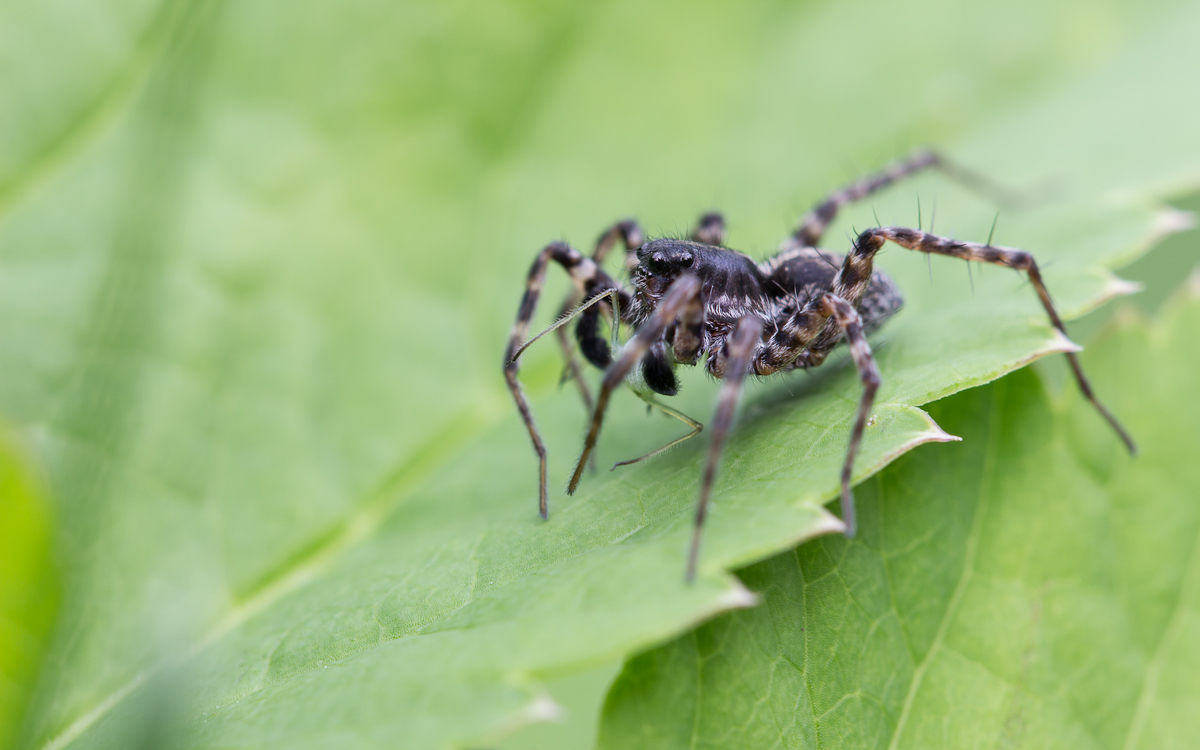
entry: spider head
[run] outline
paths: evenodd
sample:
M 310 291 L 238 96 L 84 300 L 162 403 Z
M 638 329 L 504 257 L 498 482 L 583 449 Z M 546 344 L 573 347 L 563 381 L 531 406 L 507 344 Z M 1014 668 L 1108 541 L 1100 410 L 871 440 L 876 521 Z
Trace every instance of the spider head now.
M 696 260 L 696 246 L 692 243 L 667 239 L 662 239 L 645 243 L 637 251 L 639 269 L 643 269 L 651 275 L 658 276 L 677 276 L 681 271 L 694 267 Z
M 644 290 L 650 297 L 657 299 L 664 293 L 672 281 L 686 271 L 697 272 L 704 262 L 704 246 L 693 242 L 671 239 L 658 239 L 647 242 L 636 250 L 637 264 L 631 272 L 631 279 L 634 286 L 640 290 Z

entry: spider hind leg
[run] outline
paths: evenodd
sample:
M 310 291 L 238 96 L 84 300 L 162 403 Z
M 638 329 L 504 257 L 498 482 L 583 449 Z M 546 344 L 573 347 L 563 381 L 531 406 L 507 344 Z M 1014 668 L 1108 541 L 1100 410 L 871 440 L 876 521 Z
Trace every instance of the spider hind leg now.
M 888 240 L 908 249 L 1011 268 L 1026 273 L 1052 325 L 1065 337 L 1069 339 L 1065 326 L 1054 305 L 1032 254 L 1018 249 L 955 240 L 914 229 L 899 227 L 878 227 L 861 232 L 834 283 L 834 293 L 852 301 L 860 298 L 871 275 L 873 256 Z M 1064 352 L 1081 392 L 1118 435 L 1131 455 L 1137 455 L 1136 443 L 1116 418 L 1096 397 L 1074 351 Z

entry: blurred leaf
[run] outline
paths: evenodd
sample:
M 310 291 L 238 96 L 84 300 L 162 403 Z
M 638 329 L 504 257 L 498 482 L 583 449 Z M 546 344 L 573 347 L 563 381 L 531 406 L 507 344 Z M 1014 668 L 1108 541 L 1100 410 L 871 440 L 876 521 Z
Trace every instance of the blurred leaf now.
M 861 486 L 864 522 L 861 539 L 825 538 L 748 568 L 741 578 L 766 599 L 763 607 L 724 616 L 628 663 L 607 701 L 600 745 L 613 748 L 910 747 L 1194 747 L 1199 739 L 1197 667 L 1200 663 L 1200 508 L 1194 500 L 1200 476 L 1193 457 L 1200 448 L 1200 411 L 1194 398 L 1200 379 L 1190 363 L 1200 340 L 1200 274 L 1151 327 L 1130 310 L 1085 356 L 1087 367 L 1128 420 L 1143 449 L 1133 461 L 1095 434 L 1088 404 L 1072 394 L 1065 406 L 1050 402 L 1030 370 L 932 406 L 936 419 L 965 438 L 962 444 L 914 452 Z
M 1002 218 L 996 241 L 1033 249 L 1064 312 L 1076 316 L 1121 289 L 1106 269 L 1132 259 L 1174 221 L 1153 199 L 1200 176 L 1200 150 L 1188 147 L 1196 102 L 1178 94 L 1167 72 L 1194 66 L 1196 10 L 1185 5 L 892 5 L 880 2 L 719 7 L 519 3 L 181 3 L 158 6 L 112 0 L 81 15 L 26 4 L 2 9 L 4 84 L 0 176 L 0 411 L 35 443 L 52 485 L 65 583 L 62 612 L 23 731 L 23 745 L 380 745 L 445 746 L 492 739 L 554 712 L 538 681 L 611 662 L 748 599 L 726 571 L 838 526 L 820 504 L 831 495 L 858 386 L 845 365 L 754 387 L 739 435 L 730 445 L 697 586 L 683 587 L 681 572 L 700 444 L 623 473 L 593 477 L 575 499 L 554 498 L 548 525 L 534 520 L 534 460 L 500 379 L 499 358 L 530 257 L 545 240 L 566 235 L 581 243 L 618 215 L 636 211 L 652 232 L 674 232 L 713 200 L 729 212 L 735 245 L 765 255 L 808 201 L 918 142 L 944 143 L 960 160 L 1019 187 L 1068 177 L 1047 206 Z M 958 264 L 934 262 L 932 283 L 922 258 L 894 251 L 880 261 L 908 289 L 909 305 L 876 342 L 886 383 L 858 468 L 863 477 L 914 445 L 943 436 L 917 405 L 996 377 L 1061 346 L 1019 278 L 985 268 L 970 283 Z M 872 202 L 885 222 L 916 223 L 916 191 L 937 208 L 939 230 L 984 239 L 995 209 L 934 175 Z M 571 392 L 552 394 L 558 357 L 544 349 L 524 369 L 561 480 L 577 444 L 582 415 Z M 605 431 L 602 459 L 629 457 L 679 433 L 622 396 Z M 681 405 L 703 420 L 712 409 L 712 385 L 691 376 Z M 1156 102 L 1153 121 L 1108 116 L 1122 97 Z M 873 222 L 871 205 L 849 211 L 829 238 L 835 251 L 845 228 Z M 1095 159 L 1136 140 L 1139 156 L 1094 172 Z
M 24 456 L 4 433 L 0 432 L 0 526 L 0 747 L 8 747 L 14 742 L 36 678 L 40 658 L 48 642 L 56 607 L 57 577 L 51 557 L 52 526 L 46 502 Z
M 1177 288 L 1181 278 L 1185 278 L 1200 265 L 1200 232 L 1195 229 L 1168 237 L 1153 250 L 1120 269 L 1121 277 L 1141 285 L 1142 290 L 1128 299 L 1147 315 L 1153 315 Z M 1103 308 L 1091 312 L 1071 324 L 1072 339 L 1079 341 L 1089 340 L 1111 317 L 1111 309 Z M 1171 204 L 1180 210 L 1194 215 L 1200 213 L 1200 192 L 1173 198 Z M 1062 375 L 1070 377 L 1064 365 Z

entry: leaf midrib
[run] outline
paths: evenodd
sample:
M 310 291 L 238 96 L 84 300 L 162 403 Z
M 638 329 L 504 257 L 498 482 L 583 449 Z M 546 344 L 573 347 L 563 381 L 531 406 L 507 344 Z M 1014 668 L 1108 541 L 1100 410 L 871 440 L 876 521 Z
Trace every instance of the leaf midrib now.
M 96 96 L 89 102 L 6 181 L 0 184 L 0 224 L 13 208 L 72 162 L 73 158 L 85 151 L 103 135 L 111 124 L 123 114 L 137 98 L 151 74 L 158 66 L 168 47 L 166 41 L 174 37 L 187 17 L 187 3 L 162 2 L 146 26 L 127 63 L 111 77 Z
M 1133 718 L 1123 746 L 1124 750 L 1133 750 L 1137 745 L 1156 697 L 1159 679 L 1166 664 L 1167 655 L 1180 637 L 1184 624 L 1186 613 L 1195 608 L 1196 593 L 1200 586 L 1200 528 L 1198 528 L 1189 553 L 1188 563 L 1168 624 L 1159 640 L 1152 658 L 1147 668 Z
M 926 672 L 943 643 L 970 581 L 974 570 L 979 541 L 990 497 L 990 480 L 994 471 L 995 457 L 1002 423 L 1000 411 L 1006 396 L 1006 386 L 1003 380 L 995 384 L 990 416 L 989 433 L 984 451 L 985 459 L 980 474 L 981 480 L 971 528 L 965 548 L 962 573 L 940 622 L 934 638 L 921 662 L 915 671 L 899 717 L 887 750 L 896 750 Z
M 43 750 L 58 750 L 68 745 L 128 696 L 157 674 L 191 660 L 238 627 L 287 595 L 302 588 L 335 563 L 344 554 L 374 534 L 382 525 L 390 513 L 416 490 L 424 479 L 449 463 L 466 440 L 440 439 L 436 436 L 430 440 L 436 452 L 433 456 L 426 451 L 406 460 L 357 506 L 356 510 L 341 523 L 341 528 L 308 554 L 266 580 L 216 620 L 213 626 L 178 658 L 160 660 L 139 672 L 79 717 L 43 746 Z M 463 419 L 455 419 L 442 434 L 451 438 L 463 432 Z M 487 414 L 487 423 L 493 423 L 502 418 L 500 409 L 492 408 Z M 469 412 L 471 426 L 476 426 L 479 420 L 477 411 Z

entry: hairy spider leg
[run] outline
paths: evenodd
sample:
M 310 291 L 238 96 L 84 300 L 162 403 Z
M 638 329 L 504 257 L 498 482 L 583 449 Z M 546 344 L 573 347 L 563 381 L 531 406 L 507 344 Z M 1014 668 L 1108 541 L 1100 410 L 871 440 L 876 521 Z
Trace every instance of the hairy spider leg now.
M 846 338 L 863 387 L 841 474 L 842 510 L 846 536 L 853 537 L 856 530 L 855 509 L 851 486 L 853 464 L 861 443 L 866 424 L 881 378 L 865 335 L 861 318 L 854 306 L 847 298 L 828 292 L 814 299 L 779 324 L 776 330 L 756 352 L 750 366 L 757 375 L 769 375 L 791 366 L 800 358 L 804 367 L 815 367 L 822 363 L 841 337 L 828 337 L 821 335 L 828 326 L 836 326 Z
M 932 150 L 920 149 L 900 160 L 894 162 L 881 171 L 870 175 L 831 193 L 802 217 L 792 234 L 783 244 L 781 250 L 797 247 L 816 247 L 842 207 L 865 198 L 904 178 L 940 164 L 942 158 Z
M 559 385 L 572 378 L 576 381 L 586 415 L 590 416 L 594 406 L 589 388 L 583 375 L 582 367 L 575 355 L 575 350 L 567 335 L 566 323 L 582 314 L 581 323 L 576 332 L 581 347 L 594 349 L 598 347 L 603 350 L 604 346 L 597 333 L 599 309 L 592 309 L 594 305 L 607 300 L 610 312 L 612 343 L 614 349 L 618 344 L 618 331 L 621 312 L 619 293 L 616 287 L 611 287 L 606 290 L 601 289 L 573 309 L 568 308 L 560 313 L 556 323 L 526 343 L 524 349 L 550 330 L 554 331 L 566 361 Z M 594 455 L 589 467 L 593 471 L 597 470 Z M 566 298 L 566 303 L 578 300 L 577 294 Z M 583 319 L 591 317 L 590 322 Z
M 620 290 L 616 287 L 602 287 L 592 294 L 576 307 L 563 313 L 549 326 L 520 345 L 512 354 L 512 360 L 517 359 L 536 342 L 549 333 L 559 331 L 579 315 L 587 314 L 590 309 L 604 302 L 608 302 L 611 309 L 620 311 Z
M 617 222 L 600 234 L 593 250 L 592 260 L 601 267 L 605 259 L 618 240 L 623 243 L 626 253 L 626 267 L 630 255 L 636 258 L 633 253 L 645 240 L 645 234 L 635 219 L 628 218 Z M 558 328 L 555 333 L 565 360 L 564 370 L 560 383 L 573 379 L 576 383 L 587 414 L 592 414 L 593 402 L 590 390 L 583 376 L 583 368 L 575 354 L 575 347 L 569 337 L 565 328 Z M 560 307 L 559 316 L 560 320 L 579 304 L 581 297 L 577 290 L 569 294 Z
M 559 382 L 560 387 L 573 379 L 576 383 L 586 413 L 591 414 L 593 403 L 589 387 L 583 377 L 583 369 L 576 355 L 574 345 L 571 341 L 565 328 L 560 327 L 555 330 L 556 339 L 565 360 L 563 370 Z M 571 309 L 571 305 L 564 305 L 560 312 L 560 317 L 567 315 Z M 568 298 L 567 302 L 574 302 L 574 298 Z
M 689 583 L 694 579 L 702 530 L 725 441 L 732 425 L 738 402 L 742 393 L 751 355 L 762 339 L 763 323 L 757 317 L 747 316 L 740 319 L 731 336 L 726 340 L 725 361 L 725 376 L 719 393 L 717 406 L 712 422 L 712 433 L 701 479 L 693 532 L 684 579 Z
M 672 352 L 675 362 L 689 364 L 694 363 L 698 360 L 703 348 L 706 318 L 705 311 L 705 301 L 702 295 L 697 294 L 683 301 L 679 310 L 673 331 Z
M 827 355 L 828 351 L 814 351 L 809 348 L 826 327 L 830 314 L 820 305 L 823 295 L 812 300 L 803 307 L 777 324 L 776 329 L 755 354 L 751 365 L 756 375 L 765 376 L 790 368 L 799 359 L 803 369 L 819 366 Z
M 833 294 L 826 294 L 821 298 L 820 307 L 824 314 L 831 315 L 844 333 L 863 387 L 841 474 L 842 516 L 847 537 L 854 538 L 856 530 L 856 516 L 851 484 L 853 464 L 862 441 L 864 431 L 875 396 L 881 384 L 881 378 L 865 335 L 861 318 L 853 306 L 847 301 Z
M 720 212 L 711 211 L 705 213 L 700 216 L 696 227 L 690 236 L 690 240 L 714 246 L 724 246 L 726 231 L 724 216 Z
M 817 247 L 829 225 L 833 222 L 842 207 L 870 196 L 900 180 L 917 174 L 929 168 L 936 168 L 952 179 L 1004 206 L 1014 207 L 1023 202 L 1020 195 L 954 163 L 936 151 L 922 148 L 914 151 L 906 157 L 894 162 L 884 169 L 830 194 L 803 217 L 791 235 L 780 247 L 781 251 L 799 247 Z
M 834 281 L 833 292 L 852 302 L 857 302 L 865 292 L 872 274 L 873 257 L 886 241 L 891 241 L 903 247 L 925 253 L 932 253 L 1011 268 L 1026 272 L 1052 324 L 1064 337 L 1068 338 L 1065 327 L 1054 306 L 1034 258 L 1030 253 L 1017 249 L 959 241 L 908 228 L 896 227 L 880 227 L 861 232 Z M 1137 451 L 1134 441 L 1115 417 L 1096 397 L 1075 353 L 1069 350 L 1066 355 L 1080 390 L 1115 431 L 1133 456 Z
M 583 470 L 597 442 L 606 409 L 612 394 L 652 345 L 662 338 L 667 327 L 676 319 L 686 306 L 697 304 L 696 299 L 701 296 L 701 285 L 698 278 L 690 274 L 683 274 L 673 282 L 649 319 L 627 343 L 619 358 L 612 362 L 605 371 L 595 408 L 582 453 L 579 458 L 567 489 L 568 494 L 574 494 L 579 484 Z
M 543 519 L 548 518 L 547 461 L 545 445 L 536 426 L 531 409 L 518 380 L 519 366 L 515 358 L 521 343 L 526 337 L 545 279 L 547 265 L 552 259 L 566 270 L 575 284 L 587 293 L 599 286 L 616 288 L 621 300 L 621 310 L 628 309 L 631 297 L 591 259 L 585 257 L 577 250 L 562 242 L 555 242 L 548 245 L 538 253 L 528 273 L 525 291 L 509 339 L 504 358 L 504 371 L 507 384 L 529 433 L 535 451 L 539 459 L 539 513 Z
M 621 466 L 634 464 L 657 456 L 699 434 L 703 428 L 703 424 L 680 411 L 658 401 L 650 391 L 646 391 L 636 388 L 630 388 L 634 393 L 650 407 L 655 408 L 691 427 L 691 432 L 673 440 L 661 447 L 637 458 L 618 462 L 613 466 L 612 471 Z
M 592 257 L 595 262 L 602 263 L 619 239 L 622 243 L 628 256 L 645 242 L 645 235 L 637 221 L 631 218 L 627 218 L 617 222 L 599 235 L 594 248 Z

